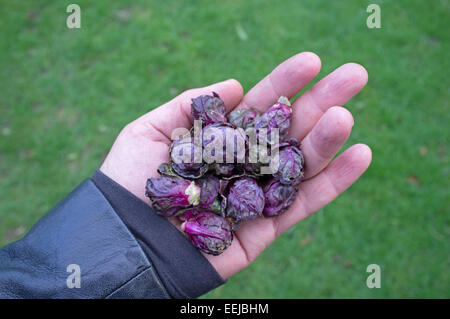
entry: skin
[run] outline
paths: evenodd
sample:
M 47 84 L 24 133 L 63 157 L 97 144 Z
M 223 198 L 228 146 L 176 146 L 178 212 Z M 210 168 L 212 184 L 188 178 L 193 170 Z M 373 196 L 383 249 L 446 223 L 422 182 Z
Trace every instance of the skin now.
M 371 161 L 371 149 L 365 144 L 354 144 L 336 158 L 332 160 L 349 136 L 354 123 L 351 113 L 342 106 L 360 91 L 367 84 L 368 76 L 366 70 L 358 64 L 350 63 L 341 66 L 325 77 L 293 102 L 293 111 L 290 134 L 302 141 L 302 148 L 306 161 L 305 180 L 299 185 L 299 195 L 289 210 L 280 216 L 268 219 L 262 218 L 243 223 L 235 233 L 233 244 L 219 256 L 204 255 L 224 279 L 228 278 L 250 265 L 264 249 L 285 231 L 332 201 L 358 179 L 368 167 Z M 263 111 L 275 103 L 280 96 L 292 97 L 305 87 L 320 71 L 321 62 L 318 56 L 310 52 L 302 52 L 283 62 L 257 84 L 244 97 L 242 87 L 237 80 L 232 79 L 201 88 L 186 91 L 172 100 L 130 123 L 122 130 L 101 167 L 101 171 L 145 202 L 150 203 L 144 192 L 147 177 L 158 177 L 157 168 L 160 163 L 169 161 L 168 151 L 172 133 L 178 127 L 190 128 L 192 124 L 190 117 L 190 109 L 191 99 L 203 94 L 218 93 L 225 104 L 228 112 L 236 108 L 248 108 L 253 107 Z M 168 218 L 176 227 L 180 228 L 180 222 L 175 218 Z

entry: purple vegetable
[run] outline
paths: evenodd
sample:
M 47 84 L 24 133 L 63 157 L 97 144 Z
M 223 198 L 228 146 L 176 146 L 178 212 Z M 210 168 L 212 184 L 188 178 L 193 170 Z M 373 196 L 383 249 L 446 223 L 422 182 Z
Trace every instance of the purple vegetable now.
M 246 154 L 246 162 L 244 168 L 245 168 L 245 172 L 249 174 L 257 177 L 262 176 L 261 171 L 261 166 L 265 165 L 269 165 L 269 163 L 262 163 L 260 157 L 258 146 L 257 144 L 253 144 L 248 146 Z
M 292 204 L 297 196 L 298 190 L 297 188 L 291 185 L 283 185 L 279 181 L 275 179 L 271 179 L 264 188 L 265 206 L 262 214 L 266 217 L 273 217 L 281 214 L 285 212 Z
M 225 249 L 231 245 L 233 239 L 232 226 L 226 219 L 213 213 L 207 212 L 188 215 L 186 220 L 182 227 L 188 238 L 194 246 L 208 254 L 215 255 L 221 254 Z
M 178 177 L 178 175 L 173 169 L 171 164 L 169 163 L 161 163 L 157 170 L 160 175 L 164 175 L 169 176 Z
M 176 140 L 170 145 L 169 152 L 171 157 L 172 163 L 172 169 L 180 176 L 186 178 L 194 179 L 202 177 L 208 170 L 208 165 L 201 161 L 201 149 L 198 158 L 200 159 L 196 160 L 195 151 L 196 151 L 192 136 L 188 134 L 178 140 Z
M 287 142 L 283 143 L 279 145 L 278 167 L 278 171 L 272 175 L 277 179 L 283 184 L 288 185 L 295 185 L 299 183 L 304 176 L 304 157 L 302 152 L 300 149 L 300 143 L 296 138 L 292 138 Z M 270 165 L 276 165 L 276 157 Z
M 203 126 L 204 126 L 216 123 L 222 123 L 227 122 L 226 115 L 226 110 L 224 102 L 220 99 L 217 93 L 213 92 L 213 96 L 205 95 L 200 96 L 196 98 L 192 99 L 191 110 L 191 114 L 192 120 L 201 120 Z
M 229 164 L 244 163 L 245 159 L 246 137 L 244 130 L 241 128 L 234 128 L 230 123 L 219 123 L 217 124 L 212 124 L 204 127 L 202 131 L 203 156 L 203 160 L 207 163 Z
M 184 220 L 186 219 L 185 215 L 189 213 L 190 214 L 196 214 L 200 212 L 211 212 L 215 213 L 219 215 L 225 215 L 224 208 L 222 204 L 222 200 L 223 196 L 219 195 L 220 181 L 216 176 L 210 174 L 195 181 L 198 186 L 199 186 L 200 190 L 199 204 L 194 207 L 185 208 L 184 210 L 179 210 L 176 215 Z
M 262 215 L 263 208 L 265 203 L 263 191 L 254 178 L 247 177 L 243 177 L 232 182 L 231 186 L 229 188 L 227 198 L 227 216 L 231 217 L 237 220 L 250 220 Z
M 189 208 L 181 211 L 180 212 L 177 216 L 181 221 L 185 221 L 190 218 L 195 214 L 198 213 L 193 208 Z
M 207 207 L 197 207 L 194 209 L 198 212 L 203 212 L 207 211 L 212 212 L 223 217 L 224 215 L 225 217 L 225 213 L 226 203 L 221 202 L 221 197 L 219 197 L 215 199 L 212 204 L 211 204 Z
M 186 180 L 180 177 L 177 177 L 162 175 L 157 178 L 151 178 L 147 180 L 146 189 L 146 196 L 149 197 L 152 202 L 152 206 L 158 214 L 169 217 L 177 214 L 177 212 L 192 205 L 195 206 L 199 204 L 200 200 L 200 187 L 196 185 L 193 181 Z
M 212 175 L 208 175 L 197 181 L 200 187 L 201 192 L 200 193 L 200 199 L 199 208 L 207 208 L 214 204 L 214 202 L 217 198 L 219 194 L 220 182 L 219 178 Z
M 291 105 L 288 99 L 282 96 L 279 100 L 256 120 L 254 126 L 255 130 L 257 130 L 260 142 L 263 139 L 272 144 L 277 144 L 285 139 L 288 133 L 292 111 Z M 279 141 L 272 141 L 271 134 L 272 130 L 276 128 L 279 130 Z M 266 132 L 266 134 L 262 134 Z
M 196 163 L 192 164 L 182 163 L 173 163 L 172 166 L 173 166 L 173 170 L 181 177 L 194 179 L 199 178 L 205 174 L 208 170 L 208 166 L 204 163 Z
M 227 117 L 229 123 L 230 123 L 238 127 L 245 129 L 249 127 L 253 127 L 255 120 L 260 116 L 260 112 L 258 110 L 254 109 L 238 109 L 240 110 L 235 110 L 229 113 Z
M 214 170 L 216 175 L 221 176 L 232 176 L 235 169 L 235 165 L 234 164 L 220 163 L 215 163 L 213 166 Z

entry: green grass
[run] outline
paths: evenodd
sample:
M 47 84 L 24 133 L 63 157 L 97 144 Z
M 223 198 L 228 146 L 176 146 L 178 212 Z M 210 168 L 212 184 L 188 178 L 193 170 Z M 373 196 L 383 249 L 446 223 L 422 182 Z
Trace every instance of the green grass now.
M 321 57 L 323 66 L 318 79 L 343 63 L 353 61 L 365 65 L 370 76 L 366 89 L 345 106 L 353 113 L 356 124 L 347 145 L 358 142 L 368 143 L 373 151 L 373 163 L 365 175 L 336 201 L 287 232 L 249 268 L 229 280 L 227 284 L 209 293 L 206 297 L 340 298 L 355 297 L 361 298 L 450 297 L 449 254 L 450 225 L 449 210 L 449 113 L 450 84 L 448 80 L 450 41 L 449 37 L 450 5 L 449 1 L 257 1 L 132 1 L 76 1 L 82 8 L 82 29 L 70 31 L 66 26 L 66 6 L 74 1 L 2 0 L 0 6 L 0 243 L 4 245 L 18 238 L 76 185 L 98 168 L 115 137 L 125 124 L 184 90 L 233 77 L 239 80 L 247 90 L 281 61 L 298 52 L 307 50 L 315 52 Z M 382 289 L 367 289 L 365 268 L 373 262 L 382 267 Z M 381 4 L 382 29 L 366 28 L 366 6 L 373 2 Z

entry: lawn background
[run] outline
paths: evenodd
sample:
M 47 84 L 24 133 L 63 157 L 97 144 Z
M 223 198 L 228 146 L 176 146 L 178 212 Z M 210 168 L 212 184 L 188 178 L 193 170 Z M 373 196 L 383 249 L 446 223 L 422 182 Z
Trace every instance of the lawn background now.
M 122 127 L 135 118 L 189 88 L 203 86 L 232 77 L 238 79 L 247 90 L 285 59 L 301 51 L 313 51 L 321 57 L 322 69 L 315 82 L 343 63 L 356 62 L 365 66 L 369 74 L 368 86 L 345 106 L 353 113 L 356 123 L 346 147 L 354 143 L 367 143 L 373 150 L 373 164 L 359 181 L 334 202 L 287 232 L 262 254 L 251 266 L 205 297 L 267 298 L 354 298 L 450 297 L 449 254 L 450 221 L 449 216 L 449 59 L 450 1 L 230 1 L 71 1 L 1 0 L 0 9 L 0 246 L 22 237 L 37 220 L 98 167 Z M 382 271 L 382 289 L 367 289 L 366 284 L 366 266 L 373 263 L 380 264 Z M 66 6 L 74 2 L 81 6 L 82 28 L 69 30 L 66 26 Z M 367 5 L 376 2 L 381 6 L 382 29 L 367 29 Z

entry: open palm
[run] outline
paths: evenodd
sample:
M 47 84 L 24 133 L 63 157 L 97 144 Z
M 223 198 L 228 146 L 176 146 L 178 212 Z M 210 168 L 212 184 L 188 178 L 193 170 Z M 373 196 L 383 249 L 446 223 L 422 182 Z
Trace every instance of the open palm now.
M 218 256 L 205 255 L 221 276 L 226 279 L 248 266 L 264 249 L 286 230 L 330 202 L 356 181 L 371 163 L 371 152 L 368 146 L 361 144 L 353 145 L 332 161 L 335 156 L 349 136 L 354 123 L 351 113 L 342 106 L 362 89 L 367 81 L 367 72 L 358 64 L 348 63 L 335 70 L 294 101 L 290 135 L 302 141 L 302 148 L 306 164 L 304 181 L 300 184 L 298 197 L 287 212 L 274 218 L 261 218 L 243 223 L 235 233 L 235 239 L 230 247 Z M 160 163 L 169 161 L 168 151 L 173 130 L 181 127 L 190 128 L 193 124 L 190 118 L 190 109 L 191 99 L 200 95 L 217 92 L 226 105 L 228 112 L 236 108 L 254 108 L 264 111 L 276 102 L 279 96 L 293 97 L 309 83 L 320 71 L 321 63 L 317 55 L 309 52 L 303 52 L 292 57 L 281 64 L 257 84 L 243 97 L 243 87 L 235 80 L 229 80 L 201 88 L 188 90 L 167 103 L 144 115 L 126 126 L 119 135 L 106 159 L 101 167 L 101 171 L 144 201 L 151 203 L 145 196 L 146 178 L 158 176 L 157 169 Z M 179 228 L 179 221 L 175 218 L 171 218 L 171 222 Z

